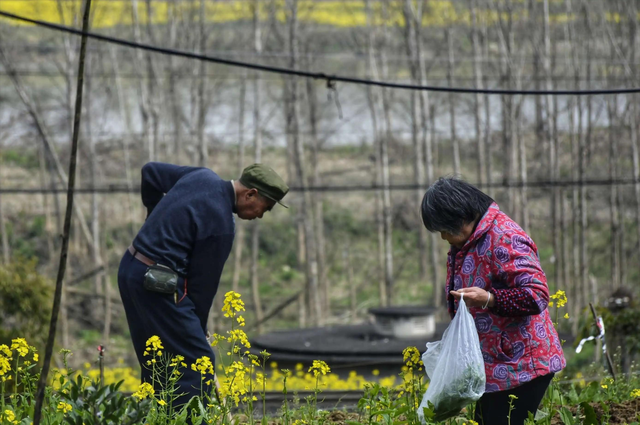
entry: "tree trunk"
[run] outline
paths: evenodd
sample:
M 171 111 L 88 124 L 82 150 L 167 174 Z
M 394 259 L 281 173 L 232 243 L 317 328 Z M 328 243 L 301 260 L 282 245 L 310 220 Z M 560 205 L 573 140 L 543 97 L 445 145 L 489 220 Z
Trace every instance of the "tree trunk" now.
M 392 132 L 390 110 L 390 95 L 388 90 L 383 87 L 381 98 L 382 105 L 383 121 L 385 129 L 384 136 L 381 137 L 379 146 L 381 162 L 382 200 L 382 206 L 385 247 L 385 283 L 388 305 L 392 305 L 394 294 L 393 263 L 392 220 L 390 185 L 389 156 L 388 147 L 393 137 Z M 386 0 L 382 5 L 384 46 L 379 53 L 382 73 L 382 78 L 386 80 L 388 77 L 388 69 L 385 49 L 389 44 L 389 35 L 386 23 L 389 22 L 389 12 Z
M 69 331 L 68 310 L 67 294 L 66 285 L 65 285 L 62 292 L 61 299 L 60 311 L 61 339 L 62 347 L 65 348 L 70 347 Z
M 350 311 L 350 323 L 356 323 L 357 317 L 357 286 L 354 278 L 353 267 L 353 263 L 351 249 L 349 242 L 345 242 L 345 248 L 343 253 L 344 265 L 345 269 L 344 271 L 347 277 L 346 285 L 349 289 Z
M 0 234 L 2 246 L 2 260 L 4 265 L 9 265 L 11 256 L 10 253 L 10 246 L 8 237 L 7 233 L 5 217 L 4 210 L 4 199 L 0 195 Z M 0 167 L 0 189 L 1 187 L 2 178 L 1 174 L 2 170 Z
M 448 96 L 450 113 L 450 134 L 453 152 L 453 166 L 455 175 L 459 176 L 461 171 L 459 142 L 457 137 L 456 128 L 456 121 L 455 100 L 456 94 L 450 92 Z M 450 25 L 445 31 L 448 44 L 448 57 L 447 78 L 449 87 L 453 87 L 454 83 L 453 76 L 455 67 L 454 54 L 454 44 L 453 39 L 452 28 Z
M 619 151 L 618 143 L 617 124 L 618 98 L 617 96 L 607 98 L 607 107 L 609 126 L 608 130 L 609 136 L 609 178 L 612 182 L 610 189 L 610 217 L 611 239 L 611 285 L 615 290 L 621 285 L 620 276 L 620 258 L 621 254 L 618 249 L 619 231 L 618 213 L 617 208 L 618 190 L 618 186 L 614 183 L 617 179 L 617 155 Z
M 435 134 L 434 116 L 427 91 L 420 91 L 420 102 L 422 139 L 426 178 L 426 184 L 428 185 L 433 183 L 435 179 L 434 156 Z M 428 80 L 427 73 L 423 57 L 422 39 L 422 35 L 424 6 L 427 2 L 418 2 L 417 10 L 414 14 L 414 24 L 416 29 L 414 32 L 416 52 L 417 71 L 420 85 L 428 85 Z M 443 299 L 442 294 L 443 288 L 440 282 L 440 271 L 441 265 L 439 259 L 438 237 L 432 233 L 430 236 L 430 255 L 432 276 L 433 284 L 432 288 L 433 304 L 438 308 L 441 304 Z M 423 225 L 419 225 L 420 231 L 426 241 L 426 229 Z M 420 198 L 424 195 L 420 192 Z M 427 123 L 431 123 L 430 127 Z
M 587 96 L 587 123 L 586 136 L 581 147 L 580 164 L 580 170 L 581 194 L 580 198 L 581 208 L 581 221 L 580 225 L 581 233 L 581 278 L 584 285 L 589 284 L 589 294 L 592 302 L 596 302 L 597 298 L 597 280 L 589 278 L 588 259 L 588 241 L 587 237 L 588 225 L 588 218 L 587 201 L 588 189 L 585 184 L 586 180 L 586 171 L 588 166 L 592 141 L 593 124 L 592 120 L 593 116 L 593 101 L 592 96 Z M 588 6 L 583 0 L 583 5 L 584 17 L 587 33 L 590 37 L 590 21 Z M 590 57 L 592 52 L 592 45 L 591 38 L 589 37 L 586 43 L 586 57 Z M 591 81 L 591 62 L 587 62 L 587 81 Z
M 56 175 L 63 185 L 67 183 L 67 175 L 63 168 L 47 130 L 41 117 L 35 106 L 25 90 L 11 63 L 9 62 L 1 45 L 0 46 L 0 59 L 15 89 L 33 121 L 39 136 L 43 142 L 49 157 L 55 166 Z M 78 203 L 73 203 L 74 212 L 83 235 L 89 247 L 93 244 L 91 233 L 85 219 L 84 214 Z
M 551 181 L 556 181 L 559 177 L 558 173 L 557 135 L 554 131 L 553 118 L 558 112 L 552 108 L 555 106 L 552 96 L 545 96 L 546 124 L 546 137 L 548 141 L 549 153 L 549 176 Z M 559 202 L 559 194 L 558 187 L 554 186 L 551 190 L 551 200 L 550 205 L 552 244 L 554 263 L 554 282 L 557 286 L 561 277 L 561 265 L 558 259 L 560 248 L 558 217 L 557 211 Z M 544 40 L 544 66 L 546 85 L 546 90 L 553 90 L 550 59 L 551 55 L 550 24 L 549 0 L 544 0 L 543 6 L 544 10 L 543 38 Z
M 53 235 L 54 233 L 59 234 L 60 230 L 58 221 L 54 224 L 51 215 L 50 199 L 47 193 L 43 193 L 42 196 L 43 210 L 45 218 L 45 230 L 47 242 L 47 255 L 50 260 L 54 258 L 55 245 Z M 48 176 L 48 166 L 43 145 L 38 148 L 39 172 L 39 179 L 41 187 L 46 188 L 48 183 L 51 184 L 52 188 L 55 187 L 55 179 L 54 175 Z M 46 268 L 48 272 L 52 265 L 52 261 L 49 261 Z M 57 196 L 57 194 L 53 193 L 53 197 Z
M 152 112 L 151 99 L 152 93 L 150 90 L 152 82 L 145 85 L 145 77 L 140 73 L 139 80 L 140 102 L 140 110 L 142 118 L 143 128 L 143 133 L 145 140 L 147 161 L 154 161 L 156 156 L 155 153 L 155 144 L 152 117 Z M 142 41 L 138 11 L 138 0 L 132 0 L 133 26 L 134 39 L 136 43 L 141 43 Z M 143 64 L 151 62 L 150 53 L 145 54 L 141 49 L 136 49 L 138 64 Z M 147 71 L 146 79 L 150 79 L 153 77 L 148 73 L 149 67 L 148 66 Z
M 572 188 L 571 204 L 573 260 L 572 265 L 573 272 L 572 295 L 570 301 L 572 309 L 572 316 L 578 318 L 585 298 L 583 293 L 584 289 L 581 283 L 580 272 L 580 253 L 579 214 L 579 187 L 575 185 Z M 580 143 L 579 141 L 582 137 L 582 108 L 581 99 L 577 96 L 574 97 L 570 107 L 569 124 L 569 135 L 571 143 L 572 159 L 571 167 L 572 173 L 572 180 L 577 181 L 579 176 L 578 167 L 580 151 L 579 149 Z M 571 68 L 574 75 L 574 89 L 580 89 L 580 69 L 577 62 L 577 54 L 575 45 L 574 24 L 568 20 L 565 27 L 566 36 L 571 54 Z M 565 4 L 567 16 L 573 16 L 572 0 L 567 0 Z M 572 331 L 575 335 L 578 329 L 578 320 L 572 321 Z M 578 123 L 575 122 L 575 108 L 573 101 L 577 105 Z
M 206 85 L 206 65 L 205 61 L 199 61 L 199 75 L 197 92 L 198 108 L 197 134 L 198 138 L 199 165 L 203 167 L 207 167 L 209 157 L 208 152 L 208 144 L 205 136 L 206 116 L 207 112 Z M 205 0 L 200 0 L 199 39 L 199 52 L 204 55 L 206 51 L 206 40 L 207 38 L 204 27 L 205 5 Z
M 378 257 L 379 277 L 378 282 L 380 306 L 388 306 L 388 298 L 384 275 L 385 264 L 384 235 L 384 221 L 382 213 L 382 201 L 383 195 L 381 189 L 376 192 L 375 204 L 378 239 Z M 374 138 L 375 166 L 375 170 L 374 184 L 381 186 L 382 165 L 380 154 L 380 149 L 377 147 L 383 136 L 379 126 L 378 111 L 379 100 L 378 99 L 378 89 L 371 86 L 367 86 L 367 97 L 372 123 Z M 367 77 L 376 79 L 378 76 L 374 45 L 376 41 L 376 31 L 373 27 L 374 18 L 371 6 L 371 0 L 366 0 L 365 5 L 367 17 L 367 54 L 368 58 Z
M 244 167 L 245 159 L 244 124 L 245 107 L 246 95 L 246 80 L 244 77 L 240 83 L 239 109 L 238 138 L 238 160 L 236 174 L 239 177 Z M 239 293 L 239 285 L 242 257 L 245 235 L 245 226 L 241 220 L 236 220 L 236 236 L 234 246 L 234 265 L 232 281 L 232 290 Z
M 251 259 L 250 274 L 252 298 L 256 307 L 256 319 L 260 324 L 263 316 L 263 312 L 259 289 L 259 265 L 258 261 L 259 253 L 259 223 L 257 220 L 251 227 Z M 262 162 L 262 147 L 261 110 L 260 98 L 262 87 L 262 81 L 259 74 L 256 72 L 253 79 L 254 85 L 253 96 L 254 94 L 253 111 L 254 141 L 254 158 L 256 164 Z M 254 0 L 253 5 L 253 23 L 254 53 L 259 58 L 262 54 L 262 43 L 261 26 L 259 14 L 259 0 Z M 262 333 L 262 326 L 259 325 L 257 329 L 258 333 Z
M 108 259 L 105 263 L 105 267 L 102 273 L 104 285 L 104 299 L 103 297 L 104 305 L 105 317 L 103 331 L 103 344 L 109 344 L 110 335 L 112 319 L 112 313 L 111 290 L 111 284 L 109 270 L 109 264 Z
M 321 299 L 322 311 L 326 312 L 327 316 L 331 317 L 331 301 L 329 284 L 327 280 L 326 271 L 326 260 L 325 251 L 323 197 L 321 192 L 315 191 L 312 196 L 312 204 L 314 220 L 314 229 L 316 237 L 316 247 L 318 267 L 318 283 Z M 309 117 L 311 144 L 311 160 L 312 182 L 313 186 L 318 187 L 322 185 L 319 163 L 320 141 L 318 135 L 318 104 L 314 81 L 310 79 L 306 79 L 306 83 Z M 309 60 L 309 69 L 311 69 L 311 57 Z
M 91 75 L 94 67 L 94 63 L 90 58 L 86 62 L 85 68 L 87 73 L 85 77 L 85 85 L 86 89 L 85 100 L 84 123 L 85 127 L 84 132 L 84 138 L 89 149 L 89 165 L 90 173 L 89 184 L 92 189 L 96 188 L 98 181 L 98 157 L 95 145 L 95 140 L 92 133 L 93 123 L 92 107 L 93 79 Z M 92 264 L 102 264 L 101 255 L 100 231 L 99 194 L 94 191 L 91 195 L 91 207 L 90 226 L 92 234 L 92 243 L 90 247 L 91 256 L 93 260 Z M 90 300 L 92 305 L 91 312 L 94 320 L 98 323 L 105 323 L 105 316 L 106 312 L 105 305 L 109 303 L 108 298 L 103 305 L 101 298 L 97 297 Z M 103 272 L 94 275 L 93 279 L 94 289 L 94 293 L 99 296 L 104 293 L 104 282 L 107 280 Z
M 151 134 L 147 136 L 150 138 L 149 149 L 149 155 L 154 160 L 158 160 L 159 144 L 159 115 L 157 101 L 158 96 L 154 95 L 158 92 L 157 86 L 159 86 L 156 81 L 156 74 L 154 67 L 153 57 L 151 52 L 146 52 L 145 57 L 148 77 L 147 81 L 148 89 L 148 111 L 149 113 Z M 157 45 L 152 30 L 152 25 L 153 17 L 151 3 L 152 0 L 145 0 L 147 18 L 146 23 L 147 38 L 150 44 Z
M 125 128 L 129 134 L 133 133 L 131 118 L 131 113 L 128 100 L 125 96 L 122 84 L 121 68 L 118 60 L 115 46 L 112 43 L 109 48 L 113 68 L 118 105 L 121 118 L 125 124 Z M 137 231 L 135 212 L 136 201 L 134 201 L 133 184 L 133 180 L 131 170 L 130 140 L 128 135 L 123 135 L 122 140 L 123 156 L 125 172 L 126 186 L 128 190 L 127 196 L 128 200 L 128 208 L 130 227 L 130 236 L 133 241 Z
M 637 238 L 635 247 L 635 251 L 640 253 L 640 150 L 638 132 L 638 98 L 637 94 L 631 94 L 628 99 L 631 104 L 631 112 L 629 115 L 629 122 L 632 152 L 633 173 L 634 179 L 635 211 Z M 629 26 L 629 58 L 630 68 L 627 76 L 630 83 L 635 85 L 637 81 L 635 77 L 637 74 L 636 59 L 637 31 L 638 25 L 637 21 L 638 9 L 636 2 L 631 1 L 628 5 L 627 10 Z
M 418 92 L 412 91 L 410 94 L 411 116 L 411 120 L 413 155 L 413 173 L 414 183 L 417 187 L 416 192 L 415 205 L 414 209 L 418 215 L 417 222 L 420 223 L 419 212 L 423 194 L 421 187 L 424 183 L 423 145 L 424 145 L 419 133 L 424 126 L 424 121 L 421 125 L 421 119 L 418 108 Z M 403 9 L 405 24 L 405 43 L 407 54 L 409 58 L 412 82 L 420 86 L 422 78 L 420 72 L 420 67 L 421 55 L 418 51 L 420 38 L 418 28 L 421 15 L 415 11 L 411 0 L 405 0 Z M 427 269 L 426 240 L 426 229 L 420 225 L 418 235 L 417 245 L 419 258 L 419 272 L 422 280 L 426 279 Z M 420 108 L 424 110 L 422 103 L 422 98 L 420 98 L 421 102 Z
M 486 167 L 486 150 L 485 141 L 482 129 L 482 125 L 480 116 L 481 112 L 481 97 L 477 92 L 474 96 L 474 115 L 475 133 L 477 149 L 477 154 L 478 182 L 481 186 L 485 184 L 487 172 Z M 483 89 L 482 78 L 481 51 L 480 40 L 480 36 L 478 28 L 477 10 L 478 0 L 472 0 L 471 8 L 472 24 L 473 65 L 474 81 L 474 87 L 477 89 Z
M 293 149 L 296 178 L 303 190 L 300 212 L 305 241 L 306 256 L 305 261 L 305 268 L 307 280 L 307 289 L 309 300 L 311 321 L 316 326 L 322 326 L 324 319 L 322 311 L 318 286 L 318 269 L 315 236 L 311 206 L 311 194 L 308 189 L 308 185 L 304 147 L 300 130 L 300 106 L 298 84 L 298 80 L 290 77 L 287 83 L 289 90 L 286 102 L 287 131 Z M 298 69 L 298 0 L 286 0 L 287 11 L 288 37 L 287 43 L 290 55 L 290 69 Z

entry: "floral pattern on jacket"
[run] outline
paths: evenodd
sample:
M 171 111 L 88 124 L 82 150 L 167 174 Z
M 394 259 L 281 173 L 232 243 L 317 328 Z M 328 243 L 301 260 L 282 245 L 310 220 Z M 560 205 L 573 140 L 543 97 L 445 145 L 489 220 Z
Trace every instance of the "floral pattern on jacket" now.
M 473 307 L 469 309 L 474 318 L 478 332 L 486 371 L 486 392 L 509 390 L 537 377 L 560 371 L 566 366 L 561 344 L 547 308 L 549 295 L 546 277 L 540 265 L 537 247 L 530 237 L 494 203 L 480 220 L 473 234 L 460 251 L 453 246 L 448 256 L 447 279 L 447 299 L 451 318 L 455 315 L 457 303 L 449 293 L 450 290 L 476 286 L 491 292 L 495 299 L 495 307 L 487 309 Z

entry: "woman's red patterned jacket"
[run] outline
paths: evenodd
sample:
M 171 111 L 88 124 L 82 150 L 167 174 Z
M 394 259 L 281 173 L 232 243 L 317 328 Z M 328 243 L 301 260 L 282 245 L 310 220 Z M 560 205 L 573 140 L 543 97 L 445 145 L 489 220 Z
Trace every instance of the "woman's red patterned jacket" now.
M 560 371 L 566 366 L 561 344 L 548 310 L 549 292 L 545 274 L 541 268 L 536 245 L 527 234 L 494 203 L 480 220 L 473 234 L 460 251 L 453 246 L 448 256 L 447 295 L 450 316 L 454 316 L 457 303 L 448 291 L 474 286 L 489 290 L 495 297 L 495 307 L 487 309 L 470 307 L 479 334 L 487 379 L 486 392 L 494 392 L 514 388 L 537 377 Z

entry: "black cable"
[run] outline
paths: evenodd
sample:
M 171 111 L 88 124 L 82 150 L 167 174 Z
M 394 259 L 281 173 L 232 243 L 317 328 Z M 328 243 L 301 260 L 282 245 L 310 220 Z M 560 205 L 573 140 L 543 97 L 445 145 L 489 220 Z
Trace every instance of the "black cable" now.
M 516 90 L 463 88 L 413 85 L 409 84 L 403 84 L 333 75 L 328 75 L 324 73 L 303 71 L 232 60 L 198 54 L 172 49 L 143 44 L 89 32 L 49 22 L 28 18 L 0 10 L 0 15 L 12 19 L 33 24 L 39 26 L 80 36 L 85 35 L 90 38 L 119 45 L 146 50 L 158 53 L 200 60 L 230 66 L 245 68 L 260 71 L 309 78 L 325 80 L 329 82 L 339 82 L 368 85 L 396 89 L 417 90 L 439 92 L 475 94 L 504 95 L 573 95 L 577 96 L 592 95 L 604 95 L 640 93 L 640 88 L 591 90 Z
M 640 179 L 602 179 L 600 180 L 570 181 L 534 181 L 524 182 L 520 181 L 512 182 L 495 182 L 490 184 L 484 183 L 485 184 L 474 183 L 474 185 L 480 188 L 538 188 L 561 187 L 577 187 L 618 186 L 640 184 Z M 372 191 L 383 190 L 385 186 L 377 185 L 345 185 L 343 186 L 308 186 L 306 190 L 312 192 L 339 192 Z M 88 194 L 97 193 L 107 194 L 124 193 L 140 193 L 140 186 L 135 186 L 129 187 L 122 185 L 109 185 L 95 188 L 88 187 L 76 188 L 74 193 L 84 193 Z M 66 193 L 66 189 L 60 188 L 53 189 L 49 188 L 0 188 L 0 194 L 23 194 L 27 195 L 36 194 Z M 425 190 L 429 185 L 404 184 L 388 185 L 388 190 L 395 191 Z M 298 186 L 289 188 L 293 192 L 303 192 L 305 188 Z

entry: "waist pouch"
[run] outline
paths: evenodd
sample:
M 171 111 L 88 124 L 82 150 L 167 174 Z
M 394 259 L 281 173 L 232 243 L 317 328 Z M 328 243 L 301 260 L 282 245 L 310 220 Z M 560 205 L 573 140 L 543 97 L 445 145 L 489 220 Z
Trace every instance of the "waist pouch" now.
M 178 274 L 168 267 L 159 264 L 155 264 L 148 267 L 144 277 L 144 282 L 143 287 L 147 290 L 167 294 L 173 294 L 177 292 L 178 278 Z

